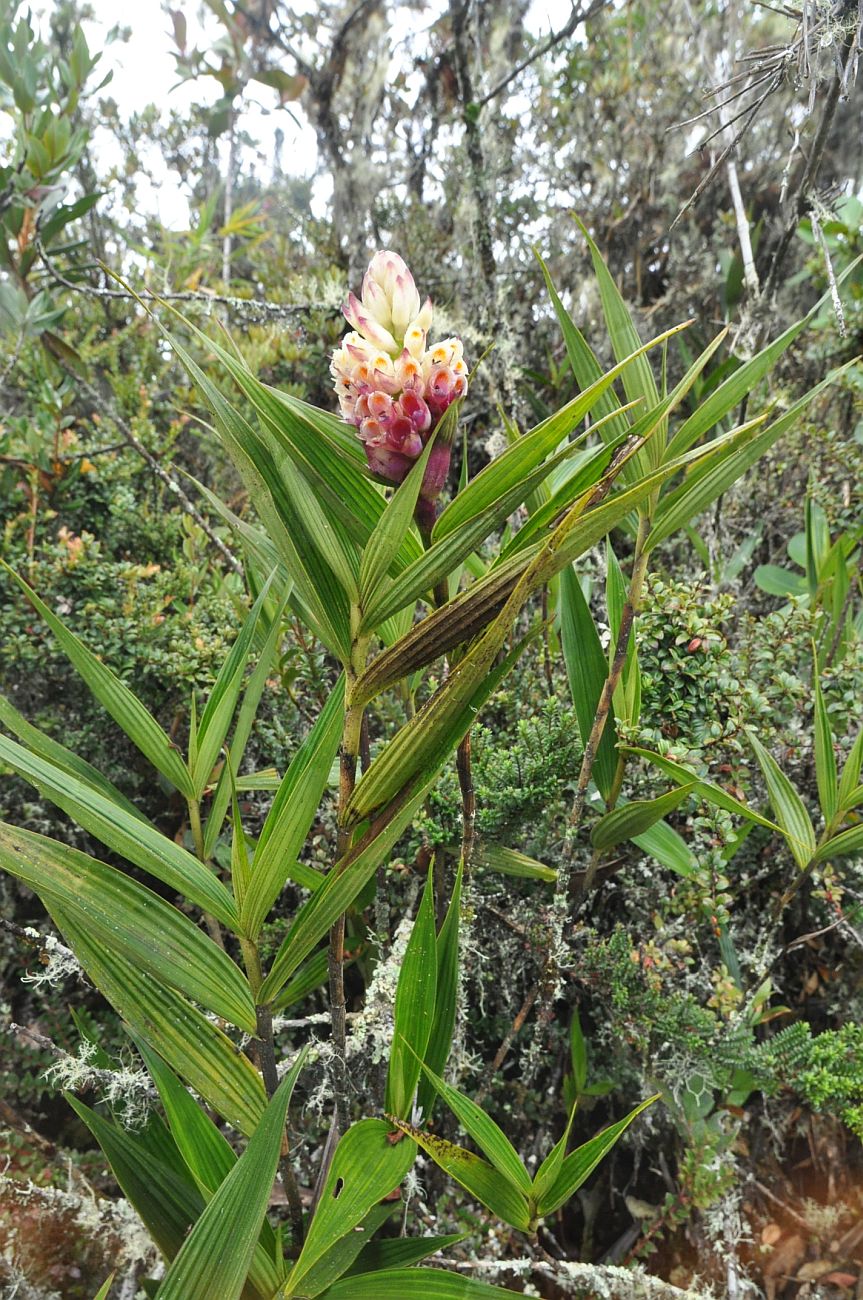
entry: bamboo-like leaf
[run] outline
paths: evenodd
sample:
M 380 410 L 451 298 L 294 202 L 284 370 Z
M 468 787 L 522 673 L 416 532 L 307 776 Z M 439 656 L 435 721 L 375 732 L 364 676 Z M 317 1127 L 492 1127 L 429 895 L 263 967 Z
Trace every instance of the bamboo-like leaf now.
M 854 361 L 837 368 L 752 439 L 747 436 L 767 418 L 764 414 L 736 429 L 734 441 L 722 447 L 690 473 L 681 485 L 664 497 L 657 512 L 644 549 L 651 550 L 660 542 L 691 522 L 755 464 L 795 422 L 807 405 L 827 387 L 835 382 Z
M 526 1196 L 502 1175 L 496 1167 L 466 1149 L 403 1121 L 394 1119 L 395 1125 L 425 1151 L 441 1168 L 500 1219 L 522 1231 L 528 1231 L 531 1224 L 530 1210 Z
M 279 1158 L 289 1102 L 306 1054 L 301 1053 L 269 1102 L 244 1152 L 206 1207 L 169 1268 L 157 1292 L 159 1300 L 238 1300 L 244 1286 L 266 1212 Z
M 517 1293 L 453 1273 L 437 1269 L 404 1268 L 352 1276 L 338 1282 L 323 1293 L 322 1300 L 403 1300 L 407 1297 L 419 1297 L 423 1300 L 497 1300 L 508 1295 L 513 1297 Z
M 148 823 L 130 815 L 99 792 L 0 734 L 0 760 L 38 788 L 40 792 L 108 847 L 178 891 L 233 929 L 239 924 L 233 898 L 218 879 L 193 856 Z
M 815 703 L 815 740 L 814 751 L 817 787 L 821 809 L 826 825 L 830 823 L 836 813 L 838 801 L 837 768 L 830 722 L 819 678 L 817 655 L 813 644 L 813 668 Z
M 521 480 L 498 500 L 481 512 L 465 521 L 458 529 L 446 534 L 395 579 L 393 583 L 380 591 L 365 613 L 362 626 L 366 628 L 376 627 L 383 618 L 390 617 L 405 605 L 411 605 L 448 575 L 515 510 L 523 503 L 529 491 L 541 483 L 552 470 L 571 455 L 575 448 L 574 444 L 567 446 Z M 591 483 L 596 480 L 588 473 L 586 477 Z M 601 475 L 597 465 L 596 479 Z
M 438 761 L 443 738 L 452 727 L 456 717 L 463 714 L 471 696 L 497 656 L 514 621 L 530 594 L 556 575 L 568 563 L 599 540 L 673 470 L 667 467 L 586 513 L 591 493 L 579 499 L 546 543 L 515 558 L 525 565 L 503 608 L 450 673 L 445 683 L 401 730 L 373 762 L 357 784 L 344 812 L 348 820 L 358 820 L 382 807 L 430 761 Z M 482 590 L 481 582 L 472 591 Z
M 272 580 L 272 575 L 255 602 L 217 676 L 197 728 L 197 751 L 192 773 L 196 799 L 201 798 L 226 739 L 238 702 L 259 618 Z
M 174 907 L 124 873 L 70 846 L 0 822 L 0 865 L 43 897 L 54 900 L 106 949 L 117 954 L 250 1033 L 256 1032 L 255 1010 L 247 980 L 224 951 Z
M 639 348 L 640 340 L 629 311 L 605 262 L 583 223 L 576 220 L 588 244 L 599 289 L 601 304 L 614 354 L 619 361 Z M 622 374 L 623 385 L 629 401 L 642 398 L 649 407 L 659 402 L 659 393 L 649 360 L 642 353 Z M 643 455 L 643 462 L 652 469 L 661 461 L 665 438 L 648 443 Z
M 813 859 L 816 864 L 833 858 L 853 853 L 859 853 L 863 848 L 863 824 L 859 824 L 842 831 L 818 847 Z
M 854 797 L 860 780 L 861 770 L 863 766 L 863 728 L 861 728 L 853 744 L 848 757 L 843 768 L 838 787 L 838 800 L 839 808 L 845 810 L 855 805 L 851 801 Z
M 214 1109 L 241 1132 L 253 1132 L 267 1101 L 259 1073 L 223 1032 L 179 994 L 95 942 L 64 909 L 48 899 L 47 909 L 70 943 L 89 977 L 128 1025 L 133 1034 L 151 1045 Z
M 454 1233 L 440 1236 L 430 1235 L 400 1238 L 376 1238 L 363 1247 L 352 1266 L 342 1274 L 342 1279 L 372 1272 L 405 1269 L 464 1240 L 465 1234 Z
M 249 491 L 257 512 L 277 549 L 295 589 L 291 599 L 301 598 L 301 607 L 309 625 L 326 646 L 345 663 L 350 652 L 350 633 L 347 604 L 343 590 L 321 558 L 310 538 L 308 530 L 297 516 L 293 502 L 287 497 L 279 466 L 255 429 L 226 399 L 182 345 L 165 331 L 178 356 L 213 412 L 216 428 Z
M 606 851 L 619 843 L 642 835 L 677 807 L 694 790 L 694 783 L 686 786 L 681 786 L 653 799 L 632 801 L 606 814 L 594 826 L 591 837 L 594 848 L 601 852 Z
M 705 778 L 701 778 L 688 767 L 667 757 L 639 747 L 623 746 L 623 752 L 643 759 L 655 766 L 679 785 L 694 785 L 695 791 L 703 798 L 715 806 L 776 832 L 781 833 L 781 827 L 726 791 L 716 783 Z
M 544 1217 L 554 1213 L 578 1190 L 636 1117 L 658 1099 L 658 1094 L 639 1104 L 623 1119 L 612 1125 L 567 1156 L 563 1161 L 557 1178 L 537 1204 L 537 1212 Z
M 109 1293 L 115 1277 L 115 1273 L 113 1271 L 106 1279 L 102 1285 L 93 1300 L 108 1300 Z
M 241 922 L 245 934 L 254 938 L 288 878 L 298 875 L 295 864 L 327 784 L 331 767 L 338 750 L 344 715 L 344 680 L 342 676 L 330 694 L 325 706 L 291 763 L 283 779 L 263 826 L 254 857 L 248 891 L 242 902 Z M 307 873 L 303 875 L 302 883 L 308 883 Z
M 394 1029 L 386 1085 L 385 1110 L 405 1119 L 410 1113 L 420 1073 L 420 1065 L 427 1048 L 434 1018 L 437 988 L 437 954 L 432 873 L 429 869 L 422 898 L 401 965 L 394 1004 Z
M 750 729 L 747 736 L 763 774 L 772 806 L 779 824 L 787 839 L 792 853 L 802 870 L 811 862 L 816 850 L 816 838 L 809 815 L 799 794 L 773 758 Z
M 782 333 L 779 337 L 742 365 L 710 393 L 678 430 L 668 444 L 666 457 L 671 459 L 689 450 L 698 439 L 708 432 L 732 410 L 736 409 L 744 398 L 771 369 L 782 354 L 815 316 L 831 294 L 829 290 L 807 314 Z M 860 261 L 859 257 L 838 276 L 839 284 L 851 274 Z
M 326 1262 L 331 1249 L 357 1226 L 376 1205 L 397 1188 L 413 1163 L 417 1151 L 412 1142 L 390 1143 L 390 1127 L 382 1120 L 364 1119 L 351 1127 L 339 1140 L 327 1178 L 301 1253 L 289 1276 L 284 1294 L 288 1296 L 316 1296 L 337 1279 Z
M 194 794 L 191 777 L 176 747 L 146 708 L 112 670 L 105 665 L 64 624 L 21 577 L 0 561 L 19 586 L 36 611 L 48 625 L 61 648 L 92 693 L 135 745 L 162 774 L 186 796 Z
M 464 860 L 460 859 L 448 908 L 436 940 L 436 990 L 433 1021 L 424 1057 L 426 1063 L 437 1075 L 442 1073 L 449 1057 L 455 1024 L 458 999 L 460 914 L 464 866 Z M 428 1080 L 422 1075 L 417 1091 L 417 1107 L 426 1119 L 431 1115 L 435 1093 Z
M 690 849 L 680 835 L 662 819 L 643 832 L 632 837 L 632 842 L 644 852 L 655 858 L 663 866 L 686 879 L 691 879 L 697 873 L 697 863 Z M 618 803 L 623 804 L 624 800 L 619 798 Z
M 167 1259 L 172 1259 L 180 1249 L 190 1226 L 204 1209 L 204 1201 L 191 1179 L 182 1179 L 174 1169 L 156 1157 L 146 1143 L 138 1136 L 107 1120 L 67 1092 L 66 1100 L 92 1133 L 109 1163 L 122 1192 L 141 1218 L 158 1248 Z
M 252 729 L 273 661 L 282 627 L 282 621 L 290 594 L 289 589 L 277 606 L 269 625 L 259 659 L 246 687 L 231 738 L 229 758 L 220 773 L 204 829 L 204 858 L 212 858 L 231 797 L 231 775 L 237 779 L 237 789 L 242 789 L 242 782 L 237 775 Z
M 109 781 L 97 769 L 31 724 L 11 704 L 4 696 L 0 695 L 0 724 L 15 735 L 30 750 L 59 770 L 68 773 L 100 793 L 132 816 L 142 821 L 147 821 L 143 814 Z
M 555 314 L 561 329 L 569 363 L 576 381 L 581 389 L 586 389 L 602 375 L 602 369 L 595 355 L 581 332 L 573 322 L 557 292 L 545 263 L 538 253 L 534 251 L 542 271 Z M 621 411 L 619 402 L 613 389 L 607 389 L 597 404 L 596 410 L 604 422 L 602 436 L 604 440 L 610 441 L 628 433 L 628 421 Z M 636 463 L 624 470 L 624 478 L 631 483 L 637 476 L 639 467 Z
M 273 1010 L 280 1011 L 303 1000 L 311 993 L 324 985 L 328 976 L 328 951 L 323 949 L 310 958 L 285 986 L 273 1003 Z
M 598 403 L 615 379 L 630 367 L 635 368 L 648 351 L 684 329 L 685 325 L 676 325 L 645 344 L 637 340 L 634 348 L 603 375 L 595 380 L 561 409 L 519 439 L 480 471 L 464 490 L 455 496 L 439 517 L 432 534 L 436 541 L 464 526 L 470 519 L 505 497 L 527 479 L 528 474 L 544 461 Z M 657 394 L 648 405 L 657 407 L 659 399 Z M 638 393 L 634 400 L 643 401 L 646 394 Z
M 302 908 L 281 946 L 259 993 L 260 1005 L 272 1001 L 287 980 L 313 950 L 339 916 L 346 912 L 412 820 L 416 810 L 436 781 L 446 759 L 475 720 L 477 714 L 511 670 L 532 634 L 528 634 L 487 676 L 461 716 L 457 717 L 435 763 L 404 788 L 400 798 L 378 818 L 328 875 L 324 884 Z
M 500 1127 L 473 1101 L 449 1085 L 423 1063 L 422 1068 L 424 1075 L 441 1098 L 455 1115 L 464 1131 L 471 1137 L 489 1161 L 499 1172 L 506 1181 L 525 1195 L 530 1196 L 532 1181 L 518 1154 Z
M 561 1137 L 541 1164 L 532 1182 L 531 1196 L 535 1205 L 540 1204 L 555 1184 L 560 1174 L 566 1154 L 566 1150 L 577 1110 L 577 1105 L 573 1105 L 563 1133 Z M 576 1096 L 582 1095 L 586 1082 L 586 1067 L 580 1076 L 576 1075 Z M 576 1011 L 573 1018 L 573 1026 L 571 1030 L 571 1040 L 574 1028 L 581 1029 Z
M 512 877 L 554 883 L 558 877 L 556 870 L 518 851 L 481 839 L 475 847 L 474 858 L 476 866 Z
M 561 641 L 569 686 L 582 743 L 586 744 L 592 728 L 597 707 L 608 673 L 608 664 L 588 605 L 571 564 L 561 571 L 558 605 L 561 629 Z M 607 797 L 613 785 L 617 763 L 616 738 L 613 710 L 610 711 L 596 754 L 592 772 L 593 778 L 602 795 Z
M 156 1086 L 170 1126 L 171 1136 L 197 1184 L 205 1201 L 209 1201 L 236 1165 L 238 1157 L 218 1127 L 207 1115 L 160 1057 L 139 1040 L 136 1045 Z M 276 1235 L 265 1217 L 249 1271 L 249 1280 L 261 1296 L 269 1300 L 285 1277 L 286 1273 Z

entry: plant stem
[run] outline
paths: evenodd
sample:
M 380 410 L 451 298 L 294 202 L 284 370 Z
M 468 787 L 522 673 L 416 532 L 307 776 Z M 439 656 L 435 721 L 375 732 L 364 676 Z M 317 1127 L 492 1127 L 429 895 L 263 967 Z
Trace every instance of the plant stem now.
M 257 1063 L 268 1096 L 272 1098 L 278 1086 L 272 1008 L 268 1005 L 257 1005 L 256 1010 L 257 1032 L 256 1051 Z M 279 1164 L 279 1173 L 288 1204 L 291 1224 L 292 1246 L 292 1256 L 298 1256 L 304 1240 L 303 1208 L 297 1180 L 290 1162 L 290 1148 L 286 1129 L 283 1135 Z M 263 979 L 262 968 L 258 946 L 254 941 L 243 936 L 239 936 L 243 959 L 253 997 L 256 1001 Z

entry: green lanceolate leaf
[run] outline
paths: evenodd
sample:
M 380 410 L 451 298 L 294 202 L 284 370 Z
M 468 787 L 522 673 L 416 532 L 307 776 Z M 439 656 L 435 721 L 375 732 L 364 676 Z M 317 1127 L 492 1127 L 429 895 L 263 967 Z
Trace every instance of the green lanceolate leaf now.
M 273 1010 L 280 1011 L 304 999 L 311 993 L 325 984 L 328 976 L 328 953 L 326 949 L 322 949 L 308 960 L 291 980 L 287 983 L 273 1003 Z
M 239 924 L 233 898 L 221 883 L 204 865 L 173 841 L 156 830 L 151 824 L 129 814 L 98 791 L 4 736 L 0 736 L 0 762 L 4 762 L 109 848 L 173 888 L 233 929 Z
M 668 445 L 666 456 L 670 459 L 688 450 L 702 436 L 709 431 L 731 411 L 737 408 L 741 402 L 771 369 L 782 354 L 815 316 L 828 297 L 829 293 L 822 297 L 808 313 L 755 356 L 733 371 L 730 376 L 712 391 L 678 430 Z M 840 282 L 850 274 L 859 262 L 859 257 L 839 277 Z
M 798 419 L 807 405 L 827 387 L 835 383 L 848 365 L 833 371 L 762 431 L 751 434 L 767 419 L 765 414 L 735 430 L 733 442 L 720 446 L 688 475 L 682 484 L 664 497 L 657 511 L 645 547 L 649 552 L 660 542 L 690 523 L 754 465 Z
M 845 810 L 854 806 L 857 800 L 856 794 L 863 765 L 863 729 L 861 729 L 854 742 L 845 764 L 839 781 L 838 794 L 839 809 Z
M 205 1200 L 209 1201 L 236 1165 L 238 1157 L 221 1131 L 157 1054 L 140 1041 L 135 1042 L 156 1085 L 166 1115 L 172 1137 Z M 265 1217 L 249 1271 L 249 1280 L 261 1296 L 269 1300 L 285 1277 L 285 1269 L 276 1235 Z
M 587 1179 L 600 1162 L 612 1148 L 626 1129 L 641 1112 L 658 1099 L 658 1094 L 641 1103 L 623 1119 L 612 1125 L 564 1158 L 555 1181 L 539 1200 L 537 1206 L 537 1213 L 544 1217 L 553 1213 L 563 1205 Z
M 748 734 L 749 741 L 763 774 L 772 806 L 779 824 L 787 839 L 792 853 L 798 865 L 804 869 L 811 861 L 816 851 L 816 837 L 807 811 L 800 796 L 773 758 L 750 730 Z
M 159 1300 L 238 1300 L 244 1286 L 266 1212 L 280 1154 L 288 1107 L 295 1083 L 304 1061 L 302 1053 L 269 1102 L 244 1152 L 206 1207 L 170 1267 L 157 1292 Z
M 837 768 L 830 722 L 819 679 L 816 652 L 813 644 L 813 668 L 815 695 L 815 741 L 814 750 L 817 785 L 821 810 L 826 824 L 830 823 L 836 812 L 838 803 Z
M 115 1277 L 115 1273 L 113 1271 L 104 1282 L 95 1296 L 93 1300 L 108 1300 L 109 1293 Z
M 557 319 L 561 329 L 570 366 L 576 381 L 581 389 L 586 389 L 602 375 L 602 369 L 594 353 L 569 315 L 558 294 L 543 259 L 534 251 L 542 271 Z M 605 440 L 612 440 L 628 432 L 628 421 L 621 411 L 619 402 L 613 389 L 607 389 L 596 406 L 597 413 L 606 421 L 602 435 Z M 623 474 L 629 482 L 637 475 L 637 468 L 634 464 Z
M 705 778 L 701 778 L 688 767 L 669 758 L 638 747 L 624 746 L 623 752 L 643 759 L 655 766 L 679 785 L 694 785 L 694 791 L 701 797 L 715 806 L 734 814 L 740 815 L 749 821 L 774 831 L 781 832 L 781 827 L 726 791 L 716 783 Z
M 560 1174 L 566 1154 L 566 1150 L 578 1105 L 573 1104 L 564 1132 L 540 1166 L 532 1182 L 531 1197 L 535 1205 L 541 1204 L 556 1182 Z M 576 1086 L 577 1095 L 582 1095 L 586 1082 L 586 1069 L 577 1077 Z M 573 1027 L 581 1028 L 576 1014 L 573 1020 Z
M 341 677 L 331 693 L 324 708 L 288 768 L 264 823 L 255 852 L 249 884 L 241 909 L 241 923 L 246 934 L 254 938 L 288 878 L 295 878 L 298 883 L 315 888 L 321 884 L 321 878 L 310 868 L 303 869 L 297 862 L 297 857 L 304 843 L 328 781 L 330 771 L 338 750 L 344 715 L 344 677 Z
M 197 752 L 192 774 L 197 799 L 201 798 L 225 741 L 236 709 L 243 683 L 247 663 L 253 646 L 256 629 L 272 579 L 269 579 L 255 602 L 218 674 L 197 728 Z
M 458 1001 L 460 912 L 464 862 L 460 859 L 449 905 L 436 941 L 436 989 L 433 1020 L 424 1058 L 425 1062 L 432 1071 L 440 1075 L 445 1068 L 451 1048 Z M 431 1114 L 435 1091 L 424 1075 L 418 1080 L 417 1105 L 425 1119 Z
M 617 844 L 643 834 L 678 806 L 694 789 L 694 784 L 679 787 L 653 799 L 633 801 L 606 814 L 594 826 L 591 837 L 594 848 L 600 851 L 606 851 Z
M 365 1119 L 352 1126 L 339 1140 L 328 1175 L 301 1253 L 290 1275 L 284 1292 L 286 1296 L 315 1296 L 336 1280 L 337 1274 L 328 1276 L 327 1258 L 333 1247 L 356 1227 L 377 1204 L 396 1190 L 415 1159 L 416 1151 L 412 1142 L 391 1143 L 389 1126 L 383 1120 Z
M 496 1167 L 467 1150 L 440 1137 L 419 1129 L 405 1121 L 394 1120 L 395 1125 L 414 1140 L 442 1169 L 501 1220 L 522 1231 L 528 1231 L 531 1224 L 531 1215 L 527 1199 L 523 1193 L 503 1176 Z
M 256 1033 L 255 1010 L 247 980 L 227 954 L 182 913 L 124 873 L 70 846 L 0 822 L 0 865 L 43 897 L 56 900 L 95 941 L 201 1003 L 204 1007 L 251 1033 Z
M 806 582 L 803 576 L 776 565 L 758 565 L 755 570 L 753 576 L 755 582 L 758 587 L 769 595 L 780 597 L 802 597 L 806 595 Z
M 663 820 L 659 820 L 642 833 L 631 837 L 633 843 L 643 851 L 653 857 L 663 866 L 686 879 L 692 879 L 697 871 L 696 859 L 682 837 Z M 619 798 L 618 803 L 623 804 L 624 800 Z
M 46 735 L 26 720 L 11 704 L 6 698 L 0 695 L 0 724 L 15 735 L 28 749 L 60 770 L 68 773 L 80 781 L 96 790 L 132 816 L 143 822 L 148 819 L 107 779 L 86 761 Z
M 256 430 L 223 396 L 186 350 L 165 332 L 181 361 L 214 413 L 216 428 L 251 495 L 257 512 L 277 550 L 295 590 L 290 597 L 293 605 L 300 598 L 299 608 L 314 632 L 343 663 L 350 655 L 350 633 L 348 608 L 343 590 L 317 550 L 285 489 L 279 466 Z
M 123 1193 L 141 1218 L 160 1251 L 169 1261 L 179 1251 L 190 1226 L 204 1209 L 204 1201 L 191 1179 L 185 1180 L 169 1165 L 157 1158 L 141 1138 L 104 1118 L 67 1092 L 66 1100 L 91 1131 L 107 1159 Z
M 407 1297 L 420 1297 L 424 1300 L 498 1300 L 502 1296 L 514 1296 L 515 1292 L 438 1269 L 414 1269 L 408 1268 L 351 1276 L 324 1291 L 322 1300 L 403 1300 Z
M 237 789 L 242 788 L 237 777 L 267 679 L 270 673 L 281 633 L 281 626 L 287 604 L 287 594 L 276 607 L 266 635 L 258 662 L 249 680 L 238 712 L 227 759 L 220 773 L 207 818 L 204 835 L 204 857 L 208 860 L 212 858 L 231 798 L 232 776 L 237 782 Z
M 539 880 L 548 883 L 554 883 L 557 878 L 557 870 L 517 851 L 485 840 L 480 840 L 474 849 L 474 862 L 477 867 L 521 879 Z
M 609 336 L 615 355 L 619 361 L 639 348 L 640 340 L 625 302 L 599 251 L 584 225 L 579 221 L 579 226 L 589 246 Z M 629 401 L 642 398 L 649 407 L 655 405 L 660 397 L 650 364 L 645 355 L 640 355 L 632 365 L 623 371 L 622 380 Z M 644 464 L 654 467 L 660 462 L 664 439 L 650 443 L 643 454 Z
M 863 848 L 863 823 L 842 831 L 820 846 L 813 857 L 816 864 L 820 862 L 844 855 L 860 852 Z
M 363 836 L 334 867 L 321 887 L 302 908 L 280 948 L 259 993 L 259 1004 L 273 1000 L 286 981 L 314 949 L 338 917 L 345 913 L 410 823 L 417 809 L 438 778 L 441 768 L 481 709 L 503 681 L 534 634 L 530 632 L 485 678 L 462 716 L 456 719 L 436 762 L 403 789 L 400 798 L 375 820 Z
M 145 707 L 121 680 L 82 643 L 45 604 L 23 579 L 4 565 L 55 636 L 61 648 L 93 694 L 136 746 L 155 767 L 187 797 L 193 794 L 191 777 L 179 753 L 167 735 Z
M 456 495 L 440 516 L 434 528 L 433 536 L 436 542 L 461 528 L 472 518 L 508 496 L 511 491 L 526 481 L 528 474 L 544 461 L 579 425 L 618 376 L 626 373 L 628 367 L 637 365 L 646 352 L 680 331 L 685 326 L 676 326 L 643 345 L 638 339 L 634 349 L 613 367 L 594 381 L 561 409 L 516 441 L 504 452 L 481 470 L 462 492 Z M 649 405 L 658 405 L 658 395 Z M 637 400 L 644 401 L 640 393 Z
M 260 1075 L 227 1035 L 180 995 L 148 974 L 137 969 L 120 956 L 105 950 L 64 909 L 47 899 L 47 909 L 68 939 L 88 976 L 128 1025 L 133 1034 L 152 1046 L 216 1111 L 244 1134 L 253 1131 L 263 1110 L 266 1099 Z
M 465 1234 L 438 1235 L 398 1238 L 376 1238 L 363 1247 L 352 1266 L 343 1274 L 343 1278 L 379 1271 L 407 1268 L 464 1240 Z
M 607 661 L 590 610 L 572 566 L 567 566 L 560 575 L 559 611 L 562 645 L 568 680 L 582 743 L 586 744 L 592 728 L 597 707 L 608 673 Z M 592 776 L 603 797 L 607 797 L 613 785 L 617 763 L 616 748 L 616 733 L 612 709 L 609 714 L 595 757 Z
M 399 974 L 394 1009 L 394 1027 L 386 1087 L 385 1110 L 405 1119 L 410 1113 L 420 1072 L 420 1062 L 424 1057 L 430 1037 L 435 1010 L 437 983 L 437 957 L 432 873 L 429 869 L 421 902 L 404 955 Z
M 423 1073 L 437 1093 L 457 1118 L 461 1126 L 505 1180 L 524 1194 L 529 1195 L 532 1185 L 530 1177 L 515 1149 L 498 1125 L 476 1103 L 453 1088 L 423 1064 Z

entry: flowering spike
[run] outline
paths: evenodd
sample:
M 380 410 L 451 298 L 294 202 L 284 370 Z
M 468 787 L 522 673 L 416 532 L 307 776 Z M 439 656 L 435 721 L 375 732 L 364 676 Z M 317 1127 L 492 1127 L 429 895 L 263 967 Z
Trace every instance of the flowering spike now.
M 450 404 L 467 393 L 467 372 L 461 340 L 453 336 L 427 349 L 426 342 L 434 315 L 430 298 L 422 304 L 413 277 L 402 258 L 386 249 L 375 254 L 364 277 L 361 300 L 350 292 L 343 312 L 352 328 L 332 354 L 331 371 L 343 419 L 355 425 L 365 450 L 370 472 L 389 483 L 402 483 Z M 420 493 L 426 514 L 434 515 L 434 502 L 442 490 L 449 470 L 451 444 L 441 442 L 430 453 Z

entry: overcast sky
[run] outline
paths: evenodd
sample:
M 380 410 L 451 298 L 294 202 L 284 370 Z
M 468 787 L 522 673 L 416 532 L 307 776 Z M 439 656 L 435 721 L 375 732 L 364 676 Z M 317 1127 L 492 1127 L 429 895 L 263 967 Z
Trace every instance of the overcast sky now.
M 105 48 L 101 68 L 114 70 L 114 79 L 103 93 L 114 98 L 124 116 L 152 102 L 181 110 L 192 103 L 218 99 L 220 88 L 211 77 L 178 87 L 170 20 L 162 8 L 161 0 L 138 0 L 134 7 L 117 9 L 116 0 L 90 0 L 97 19 L 84 27 L 92 51 L 104 46 L 106 34 L 118 21 L 133 31 L 128 43 L 117 42 Z M 252 85 L 240 127 L 258 142 L 266 159 L 272 158 L 273 135 L 278 126 L 284 133 L 283 160 L 293 174 L 312 177 L 317 164 L 316 138 L 299 108 L 293 114 L 274 108 L 275 93 Z M 141 184 L 140 203 L 155 212 L 165 226 L 177 230 L 189 228 L 189 208 L 177 179 L 168 171 L 157 154 L 146 159 L 153 181 Z M 528 18 L 528 29 L 542 35 L 564 23 L 570 11 L 569 0 L 534 0 Z M 201 45 L 202 29 L 198 4 L 182 6 L 188 21 L 188 46 Z M 320 210 L 326 205 L 329 189 L 327 178 L 321 177 L 315 186 L 314 206 Z M 429 22 L 437 9 L 446 7 L 442 0 L 435 0 L 427 7 Z M 107 136 L 96 144 L 107 154 L 115 145 Z M 408 22 L 416 16 L 409 5 L 402 8 Z M 106 163 L 121 160 L 105 156 Z

